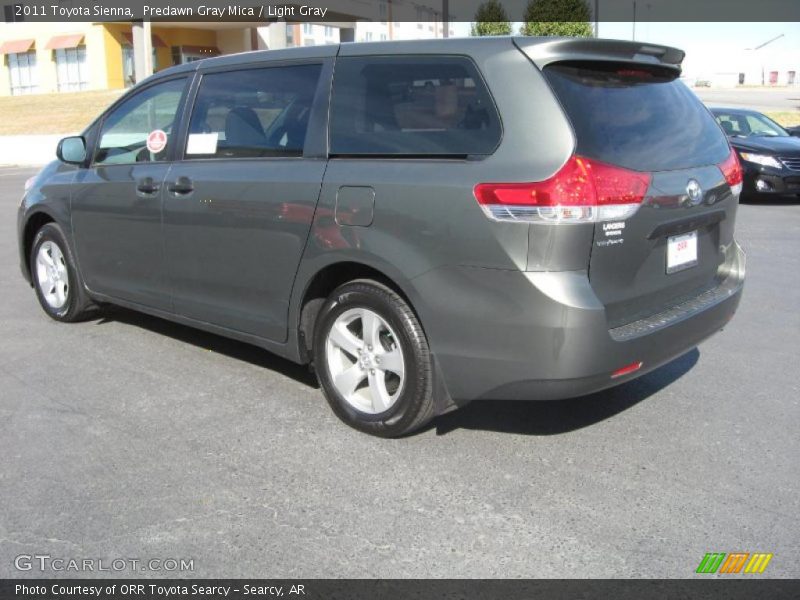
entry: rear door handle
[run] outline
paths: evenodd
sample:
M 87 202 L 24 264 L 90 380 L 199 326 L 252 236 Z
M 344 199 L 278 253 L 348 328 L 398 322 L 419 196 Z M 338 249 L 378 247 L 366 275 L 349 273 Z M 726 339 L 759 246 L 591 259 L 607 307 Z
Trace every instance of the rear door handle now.
M 168 190 L 174 194 L 179 195 L 184 195 L 188 194 L 192 192 L 194 188 L 192 182 L 188 177 L 184 176 L 180 176 L 172 183 L 168 185 Z
M 143 194 L 154 194 L 158 192 L 161 186 L 150 176 L 139 179 L 137 182 L 137 191 Z

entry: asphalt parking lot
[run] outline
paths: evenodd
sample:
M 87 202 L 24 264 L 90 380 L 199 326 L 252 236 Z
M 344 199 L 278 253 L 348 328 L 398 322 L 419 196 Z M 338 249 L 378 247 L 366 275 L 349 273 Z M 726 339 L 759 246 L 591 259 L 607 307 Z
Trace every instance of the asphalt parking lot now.
M 800 90 L 792 87 L 766 88 L 693 88 L 692 89 L 703 102 L 710 106 L 747 108 L 763 112 L 778 111 L 789 111 L 800 110 Z
M 16 208 L 28 169 L 0 170 L 0 577 L 65 575 L 54 571 L 16 571 L 13 560 L 20 555 L 83 558 L 193 559 L 195 577 L 691 577 L 705 552 L 774 552 L 765 577 L 800 577 L 800 309 L 800 204 L 741 205 L 737 235 L 748 254 L 748 281 L 740 310 L 728 328 L 689 354 L 642 378 L 611 391 L 563 402 L 481 402 L 441 418 L 422 433 L 400 440 L 377 440 L 346 428 L 333 415 L 306 371 L 259 349 L 120 309 L 88 323 L 63 326 L 46 317 L 19 273 L 15 230 Z M 125 570 L 115 575 L 175 575 Z

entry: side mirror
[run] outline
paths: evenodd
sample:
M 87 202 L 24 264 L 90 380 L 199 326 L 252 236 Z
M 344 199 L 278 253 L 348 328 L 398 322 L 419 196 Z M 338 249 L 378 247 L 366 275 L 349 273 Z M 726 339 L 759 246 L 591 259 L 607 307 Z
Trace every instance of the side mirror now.
M 800 137 L 800 126 L 796 126 L 796 127 L 787 128 L 788 133 L 792 136 L 796 137 Z
M 69 164 L 84 165 L 87 155 L 85 139 L 81 136 L 73 136 L 64 138 L 59 142 L 56 154 L 58 159 L 63 162 Z

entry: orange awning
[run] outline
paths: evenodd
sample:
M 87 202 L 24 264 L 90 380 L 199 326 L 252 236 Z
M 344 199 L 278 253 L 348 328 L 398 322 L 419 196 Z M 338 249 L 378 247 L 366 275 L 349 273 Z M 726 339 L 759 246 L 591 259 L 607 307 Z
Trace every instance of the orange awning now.
M 160 48 L 164 48 L 168 47 L 161 37 L 153 33 L 151 37 L 153 47 Z M 128 44 L 132 46 L 133 44 L 133 34 L 130 32 L 123 32 L 122 35 Z
M 73 34 L 69 35 L 55 36 L 50 39 L 46 46 L 46 49 L 54 50 L 61 49 L 74 48 L 80 45 L 83 40 L 84 36 L 83 34 Z
M 0 46 L 0 54 L 8 54 L 28 52 L 34 45 L 35 41 L 34 39 L 25 39 L 21 40 L 14 40 L 3 42 Z

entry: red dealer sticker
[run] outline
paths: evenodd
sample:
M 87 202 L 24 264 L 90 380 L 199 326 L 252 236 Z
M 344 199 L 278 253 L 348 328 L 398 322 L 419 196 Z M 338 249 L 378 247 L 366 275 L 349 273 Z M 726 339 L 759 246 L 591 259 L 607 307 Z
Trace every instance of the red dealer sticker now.
M 146 144 L 148 150 L 152 153 L 157 154 L 165 149 L 167 142 L 167 134 L 162 130 L 158 129 L 149 133 Z

